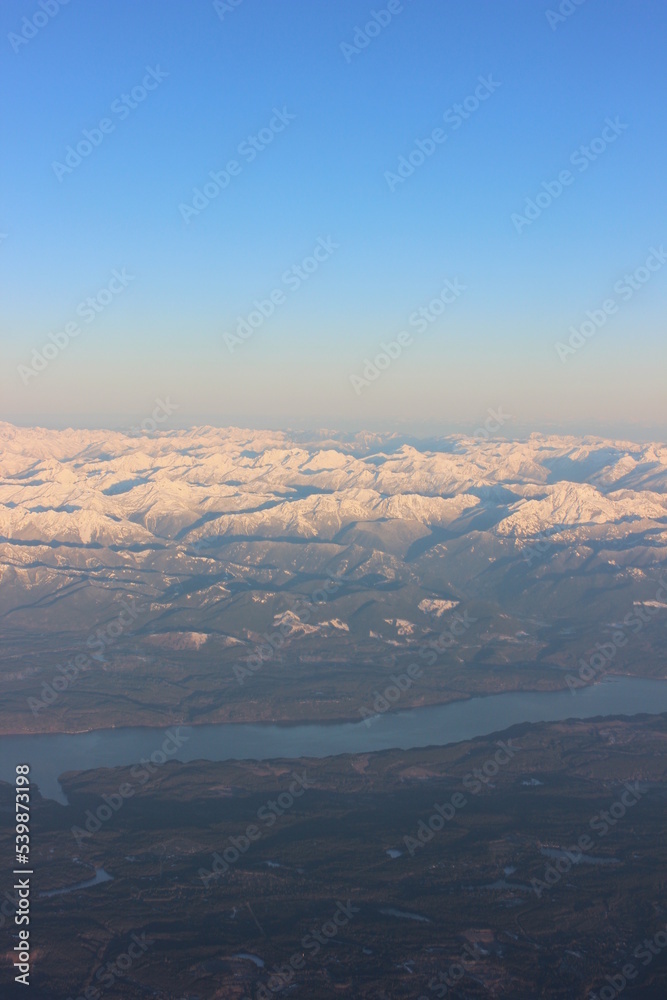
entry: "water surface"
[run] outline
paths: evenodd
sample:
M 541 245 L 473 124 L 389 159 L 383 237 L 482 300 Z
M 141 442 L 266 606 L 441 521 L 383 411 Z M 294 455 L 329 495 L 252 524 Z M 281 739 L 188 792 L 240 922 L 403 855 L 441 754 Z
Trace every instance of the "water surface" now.
M 136 764 L 152 760 L 157 766 L 172 758 L 180 761 L 316 757 L 399 748 L 406 749 L 452 743 L 501 731 L 517 723 L 564 720 L 570 718 L 667 712 L 667 681 L 620 678 L 585 687 L 574 692 L 518 692 L 474 698 L 449 704 L 388 713 L 367 722 L 298 725 L 246 724 L 220 724 L 175 728 L 180 747 L 169 741 L 166 730 L 141 727 L 104 730 L 78 734 L 52 734 L 0 737 L 0 779 L 14 783 L 16 763 L 30 763 L 32 780 L 36 782 L 44 796 L 66 802 L 57 778 L 65 771 Z

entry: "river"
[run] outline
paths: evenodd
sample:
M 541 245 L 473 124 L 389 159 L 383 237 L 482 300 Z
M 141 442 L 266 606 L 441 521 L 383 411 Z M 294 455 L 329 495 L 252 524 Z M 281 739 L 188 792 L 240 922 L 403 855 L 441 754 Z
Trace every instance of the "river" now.
M 368 722 L 296 725 L 250 724 L 219 724 L 177 728 L 178 745 L 165 742 L 168 731 L 145 727 L 108 729 L 78 734 L 48 734 L 0 737 L 0 779 L 14 783 L 16 764 L 30 763 L 32 779 L 45 797 L 67 802 L 57 777 L 66 771 L 135 764 L 152 757 L 156 765 L 173 758 L 181 761 L 315 757 L 399 748 L 403 749 L 448 744 L 501 731 L 517 723 L 563 720 L 573 718 L 667 712 L 667 681 L 620 678 L 599 683 L 571 692 L 517 692 L 487 696 L 441 705 L 383 714 Z

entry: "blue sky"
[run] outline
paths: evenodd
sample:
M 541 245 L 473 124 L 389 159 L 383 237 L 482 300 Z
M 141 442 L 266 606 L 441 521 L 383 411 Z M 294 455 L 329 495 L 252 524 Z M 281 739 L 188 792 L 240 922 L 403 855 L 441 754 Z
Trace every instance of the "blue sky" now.
M 5 94 L 0 218 L 2 283 L 2 418 L 23 424 L 128 426 L 152 412 L 156 399 L 168 397 L 177 407 L 170 422 L 292 426 L 449 428 L 482 422 L 489 407 L 502 406 L 520 429 L 558 428 L 635 433 L 664 425 L 665 319 L 659 315 L 667 280 L 659 249 L 667 240 L 664 111 L 667 8 L 659 1 L 587 0 L 583 3 L 411 0 L 373 5 L 362 0 L 214 3 L 204 0 L 152 4 L 105 0 L 33 3 L 5 0 L 0 11 L 0 74 Z M 465 289 L 421 332 L 408 318 L 440 296 L 447 279 Z M 399 162 L 440 127 L 445 138 L 402 182 L 394 180 Z M 237 164 L 227 186 L 194 214 L 193 193 L 232 160 Z M 516 218 L 565 169 L 572 179 L 525 224 Z M 237 324 L 273 293 L 279 303 L 246 340 L 238 337 Z M 78 164 L 65 154 L 106 118 L 106 129 Z M 364 367 L 403 331 L 411 336 L 383 369 Z M 605 320 L 574 349 L 567 341 L 589 311 Z M 624 279 L 651 260 L 629 295 Z M 81 303 L 102 295 L 94 322 Z M 473 99 L 481 78 L 494 83 L 482 101 Z M 468 97 L 469 116 L 444 115 Z M 50 333 L 61 339 L 39 368 Z M 254 159 L 243 143 L 260 135 Z M 320 258 L 295 273 L 318 245 Z M 66 324 L 77 324 L 78 334 L 66 343 Z

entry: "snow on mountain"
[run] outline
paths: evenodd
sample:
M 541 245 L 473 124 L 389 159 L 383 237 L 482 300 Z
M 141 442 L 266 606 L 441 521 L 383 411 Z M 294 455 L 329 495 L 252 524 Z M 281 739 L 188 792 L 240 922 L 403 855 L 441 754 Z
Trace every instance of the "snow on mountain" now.
M 426 614 L 431 614 L 438 618 L 442 617 L 444 613 L 458 606 L 460 602 L 449 600 L 425 598 L 418 605 L 419 609 Z
M 274 615 L 273 627 L 279 629 L 282 635 L 292 638 L 301 635 L 313 635 L 326 632 L 332 629 L 340 631 L 349 632 L 349 626 L 339 619 L 333 619 L 329 621 L 315 622 L 311 624 L 302 621 L 296 613 L 289 611 Z
M 153 535 L 141 526 L 120 518 L 101 515 L 96 510 L 71 509 L 49 509 L 33 511 L 15 507 L 0 507 L 0 535 L 9 540 L 77 543 L 88 546 L 94 544 L 106 546 L 119 545 L 150 545 L 153 541 Z
M 123 592 L 144 595 L 165 619 L 163 631 L 206 635 L 218 615 L 220 636 L 271 628 L 272 614 L 282 614 L 281 591 L 297 585 L 306 593 L 320 587 L 322 577 L 343 573 L 357 598 L 326 613 L 327 627 L 341 634 L 357 620 L 366 636 L 387 620 L 412 622 L 417 608 L 431 617 L 445 617 L 467 591 L 494 592 L 513 557 L 525 574 L 524 549 L 560 574 L 587 563 L 630 579 L 643 579 L 667 557 L 667 446 L 537 433 L 522 441 L 480 440 L 459 434 L 423 445 L 395 434 L 336 435 L 327 430 L 311 434 L 207 427 L 137 437 L 117 431 L 22 428 L 0 423 L 0 615 L 34 612 L 30 602 L 76 611 L 87 628 L 81 588 L 87 587 L 93 608 Z M 223 619 L 227 607 L 240 608 L 239 617 L 264 608 L 268 617 L 257 630 L 253 621 Z M 390 602 L 394 593 L 409 604 L 377 615 L 363 609 L 379 599 Z M 178 600 L 184 606 L 187 625 L 173 624 L 170 617 Z M 535 545 L 544 536 L 559 543 L 542 554 Z M 624 537 L 633 539 L 626 552 L 617 549 Z M 305 629 L 320 628 L 312 617 Z
M 199 649 L 206 644 L 209 638 L 207 634 L 195 632 L 170 632 L 168 633 L 149 635 L 146 641 L 161 648 L 178 650 L 191 649 Z
M 443 440 L 441 449 L 420 450 L 410 443 L 364 455 L 359 443 L 382 444 L 379 436 L 359 436 L 336 447 L 331 439 L 309 445 L 302 434 L 298 444 L 285 433 L 209 427 L 136 438 L 117 432 L 20 428 L 1 423 L 0 482 L 0 533 L 6 538 L 126 546 L 184 537 L 191 543 L 213 536 L 332 538 L 348 524 L 369 521 L 414 521 L 431 528 L 449 526 L 465 513 L 492 509 L 498 513 L 498 534 L 530 535 L 562 525 L 614 524 L 627 519 L 662 520 L 665 516 L 664 494 L 667 483 L 667 447 L 533 434 L 522 442 L 480 441 L 459 435 Z M 523 499 L 508 508 L 501 503 L 502 488 Z
M 625 521 L 646 521 L 667 519 L 667 502 L 657 494 L 644 492 L 633 493 L 627 490 L 613 492 L 604 496 L 592 484 L 560 483 L 550 488 L 544 499 L 520 501 L 511 508 L 512 513 L 498 524 L 497 533 L 505 535 L 530 536 L 549 532 L 570 526 L 607 525 Z
M 332 539 L 344 527 L 354 522 L 378 520 L 415 520 L 427 525 L 444 526 L 457 519 L 462 512 L 479 504 L 478 498 L 466 495 L 450 499 L 435 498 L 409 494 L 384 499 L 376 491 L 353 488 L 330 495 L 326 494 L 288 500 L 266 509 L 224 515 L 208 522 L 201 528 L 192 533 L 194 538 L 229 534 L 245 536 L 261 535 L 270 537 L 289 536 L 304 538 Z

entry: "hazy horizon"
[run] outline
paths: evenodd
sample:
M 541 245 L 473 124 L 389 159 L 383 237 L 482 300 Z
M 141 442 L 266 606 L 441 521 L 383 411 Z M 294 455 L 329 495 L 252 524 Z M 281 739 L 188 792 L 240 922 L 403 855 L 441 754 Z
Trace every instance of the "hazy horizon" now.
M 142 433 L 150 437 L 171 432 L 193 432 L 206 427 L 223 430 L 229 428 L 302 434 L 353 435 L 367 433 L 411 437 L 422 442 L 457 435 L 482 436 L 486 439 L 513 442 L 524 441 L 533 434 L 559 437 L 592 438 L 640 443 L 661 443 L 667 432 L 667 424 L 591 421 L 587 423 L 541 422 L 531 425 L 519 421 L 500 407 L 490 407 L 476 419 L 437 422 L 397 421 L 375 419 L 357 423 L 343 420 L 305 422 L 299 419 L 277 421 L 268 417 L 251 420 L 237 419 L 203 419 L 199 421 L 184 420 L 180 412 L 163 421 L 152 421 L 153 406 L 145 413 L 130 413 L 115 421 L 91 418 L 77 421 L 64 419 L 22 420 L 2 417 L 0 421 L 21 429 L 43 429 L 49 431 L 104 431 L 137 435 L 139 427 Z M 498 422 L 493 415 L 506 415 L 507 419 L 499 429 L 492 429 Z M 491 419 L 491 430 L 486 422 Z

